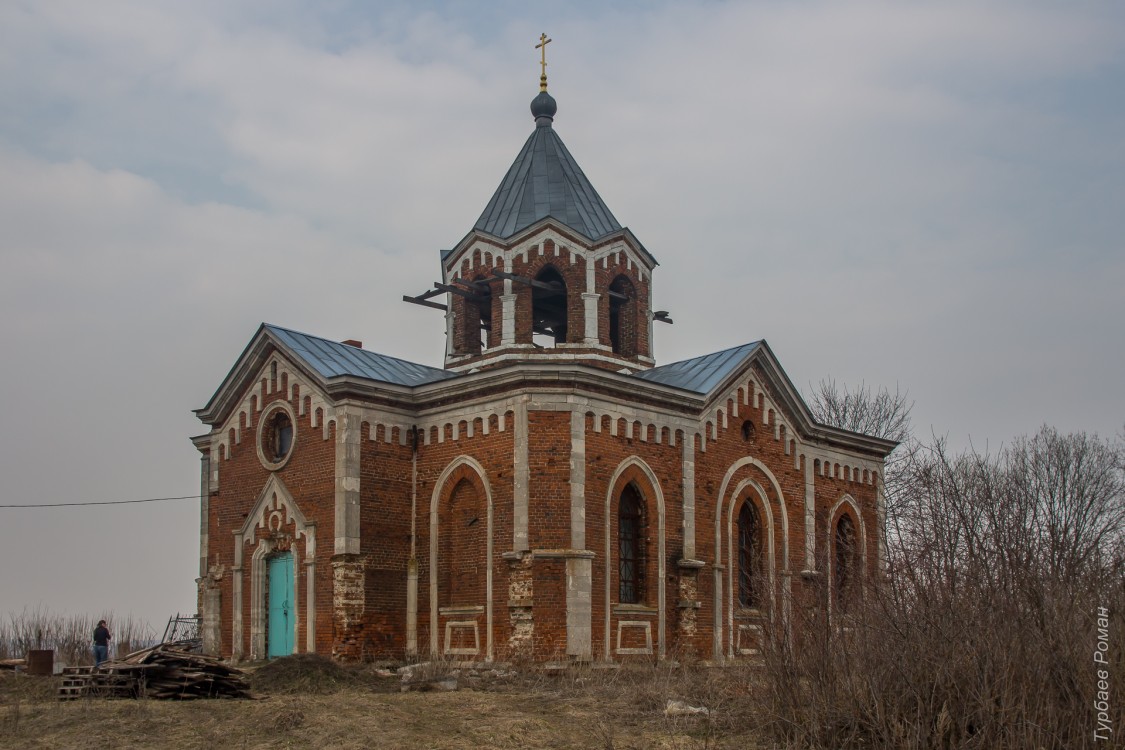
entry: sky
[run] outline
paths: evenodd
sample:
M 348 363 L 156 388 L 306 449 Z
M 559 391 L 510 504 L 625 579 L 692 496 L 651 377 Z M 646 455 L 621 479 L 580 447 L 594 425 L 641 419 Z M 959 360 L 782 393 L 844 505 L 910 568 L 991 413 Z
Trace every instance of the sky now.
M 547 32 L 550 91 L 559 103 L 554 126 L 614 214 L 658 259 L 653 298 L 676 322 L 656 329 L 656 360 L 666 363 L 764 338 L 803 391 L 824 378 L 908 391 L 916 433 L 991 450 L 1044 424 L 1114 436 L 1125 422 L 1125 4 L 1020 0 L 915 2 L 381 2 L 245 0 L 63 2 L 10 0 L 0 4 L 0 486 L 0 505 L 147 499 L 198 494 L 200 460 L 188 437 L 207 431 L 196 417 L 263 321 L 440 367 L 444 350 L 442 315 L 401 301 L 439 279 L 438 253 L 466 235 L 534 126 L 527 106 L 538 90 L 538 34 Z M 197 500 L 111 506 L 0 509 L 0 616 L 29 607 L 64 613 L 132 615 L 162 628 L 169 614 L 195 610 L 199 515 Z

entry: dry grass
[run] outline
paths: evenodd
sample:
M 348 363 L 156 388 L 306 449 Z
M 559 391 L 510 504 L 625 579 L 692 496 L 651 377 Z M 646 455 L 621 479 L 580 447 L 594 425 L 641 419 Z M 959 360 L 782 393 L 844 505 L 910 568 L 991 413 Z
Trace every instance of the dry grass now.
M 398 693 L 399 678 L 379 677 L 367 667 L 336 668 L 350 675 L 350 684 L 327 694 L 264 693 L 262 700 L 177 702 L 98 700 L 58 703 L 49 692 L 23 692 L 18 710 L 6 691 L 0 714 L 0 747 L 41 748 L 131 747 L 144 748 L 272 748 L 277 746 L 352 748 L 596 748 L 603 750 L 746 748 L 763 747 L 729 709 L 727 691 L 746 675 L 739 670 L 682 670 L 647 666 L 615 670 L 575 669 L 554 677 L 532 670 L 496 677 L 488 670 L 460 672 L 461 689 L 454 693 Z M 680 699 L 697 704 L 711 700 L 711 717 L 668 719 L 662 714 L 668 699 Z M 304 665 L 310 672 L 323 673 L 322 665 Z M 23 677 L 24 689 L 37 678 Z M 300 671 L 291 664 L 284 671 Z
M 274 660 L 254 670 L 250 676 L 251 688 L 257 692 L 278 695 L 324 695 L 336 693 L 350 687 L 359 687 L 363 681 L 359 671 L 346 668 L 324 656 L 313 654 L 300 654 Z

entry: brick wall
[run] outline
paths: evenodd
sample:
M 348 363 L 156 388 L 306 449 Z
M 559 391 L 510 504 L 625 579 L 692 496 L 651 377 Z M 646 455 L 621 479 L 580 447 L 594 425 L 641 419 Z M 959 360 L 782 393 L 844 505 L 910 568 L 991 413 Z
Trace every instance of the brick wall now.
M 446 624 L 454 622 L 450 646 L 468 651 L 473 626 L 480 637 L 479 659 L 486 655 L 488 605 L 492 606 L 492 651 L 498 658 L 529 647 L 537 659 L 555 658 L 567 650 L 566 552 L 571 546 L 571 412 L 531 408 L 527 413 L 529 547 L 557 554 L 512 556 L 515 488 L 514 409 L 500 414 L 473 415 L 451 399 L 445 407 L 469 415 L 418 434 L 387 427 L 374 415 L 360 426 L 360 554 L 334 557 L 336 424 L 312 410 L 307 394 L 289 394 L 295 413 L 305 404 L 291 458 L 276 473 L 316 531 L 316 649 L 346 658 L 401 658 L 406 652 L 407 571 L 413 548 L 418 570 L 418 649 L 427 655 L 433 633 L 443 648 Z M 805 459 L 797 457 L 767 392 L 761 401 L 742 389 L 721 405 L 725 418 L 706 416 L 702 438 L 676 429 L 682 422 L 654 423 L 585 415 L 585 548 L 592 551 L 592 645 L 595 659 L 616 651 L 618 625 L 625 621 L 621 648 L 636 648 L 648 622 L 655 642 L 663 615 L 666 651 L 710 657 L 714 633 L 714 564 L 726 565 L 722 587 L 729 596 L 738 558 L 730 559 L 730 519 L 747 499 L 762 509 L 763 539 L 773 539 L 771 601 L 780 603 L 789 584 L 798 606 L 827 606 L 825 578 L 805 580 Z M 221 574 L 223 654 L 231 655 L 233 531 L 240 529 L 271 474 L 258 459 L 254 441 L 262 411 L 289 391 L 286 382 L 268 384 L 264 404 L 253 404 L 227 457 L 219 450 L 219 492 L 211 497 L 209 565 Z M 876 573 L 878 536 L 875 488 L 867 474 L 851 472 L 848 457 L 813 445 L 814 461 L 816 570 L 826 576 L 833 547 L 829 531 L 841 513 L 852 513 L 861 530 L 868 578 Z M 645 593 L 640 607 L 618 607 L 617 500 L 626 484 L 635 484 L 644 500 Z M 701 569 L 679 565 L 685 556 L 682 464 L 685 439 L 695 462 L 695 556 L 705 564 Z M 303 558 L 306 543 L 291 524 L 282 529 L 260 529 L 256 535 Z M 243 653 L 250 652 L 250 556 L 254 548 L 247 544 L 243 556 Z M 305 565 L 299 565 L 296 584 L 302 619 L 297 650 L 305 650 Z M 439 527 L 437 569 L 430 569 L 431 507 Z M 736 624 L 765 622 L 770 611 L 745 612 L 736 606 Z M 431 581 L 437 581 L 439 618 L 431 623 Z M 724 652 L 732 633 L 723 610 Z M 854 499 L 858 512 L 837 503 L 846 495 Z M 659 495 L 663 495 L 663 555 L 661 547 Z M 485 581 L 490 568 L 493 581 L 490 601 Z M 401 405 L 387 421 L 403 421 Z M 493 550 L 487 554 L 489 512 Z M 731 507 L 730 494 L 746 481 Z M 715 548 L 718 520 L 720 549 Z

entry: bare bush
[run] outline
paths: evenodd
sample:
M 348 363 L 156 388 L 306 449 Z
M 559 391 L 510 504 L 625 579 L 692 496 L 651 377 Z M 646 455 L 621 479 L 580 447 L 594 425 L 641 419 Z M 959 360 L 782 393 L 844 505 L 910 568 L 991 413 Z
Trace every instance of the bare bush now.
M 131 616 L 117 617 L 107 612 L 97 616 L 83 615 L 67 615 L 55 613 L 44 607 L 26 608 L 19 613 L 10 612 L 6 619 L 0 618 L 0 658 L 23 658 L 29 650 L 50 649 L 56 652 L 56 661 L 69 665 L 84 665 L 92 663 L 92 635 L 97 622 L 105 618 L 113 637 L 113 644 L 130 644 L 131 649 L 140 649 L 156 644 L 159 640 L 154 630 L 147 623 Z
M 1110 719 L 1117 730 L 1125 723 L 1125 568 L 1121 554 L 1125 523 L 1125 481 L 1122 444 L 1083 434 L 1063 435 L 1046 426 L 1032 438 L 1021 438 L 995 456 L 970 451 L 952 456 L 941 441 L 912 452 L 900 467 L 903 493 L 888 546 L 892 577 L 865 588 L 865 598 L 844 617 L 829 621 L 818 606 L 794 607 L 796 648 L 782 640 L 767 651 L 768 694 L 776 737 L 798 747 L 995 748 L 1077 748 L 1093 745 L 1095 726 L 1097 619 L 1102 613 L 1109 622 Z

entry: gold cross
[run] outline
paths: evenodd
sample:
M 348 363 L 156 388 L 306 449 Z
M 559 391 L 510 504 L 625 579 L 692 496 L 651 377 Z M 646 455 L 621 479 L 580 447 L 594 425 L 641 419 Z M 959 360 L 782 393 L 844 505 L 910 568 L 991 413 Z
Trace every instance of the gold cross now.
M 541 70 L 540 87 L 541 91 L 547 91 L 547 80 L 546 69 L 547 65 L 545 55 L 546 49 L 546 45 L 553 40 L 549 38 L 542 32 L 540 39 L 540 43 L 535 46 L 536 49 L 541 49 Z

